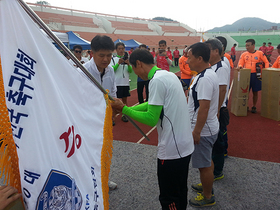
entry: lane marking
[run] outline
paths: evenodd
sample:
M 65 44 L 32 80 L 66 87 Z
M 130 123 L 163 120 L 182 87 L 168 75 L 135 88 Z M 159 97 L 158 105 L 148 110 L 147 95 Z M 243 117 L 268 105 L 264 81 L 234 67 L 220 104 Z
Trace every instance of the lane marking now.
M 155 125 L 150 131 L 146 133 L 146 136 L 148 136 L 156 127 Z M 146 138 L 144 137 L 143 137 L 136 143 L 139 144 Z

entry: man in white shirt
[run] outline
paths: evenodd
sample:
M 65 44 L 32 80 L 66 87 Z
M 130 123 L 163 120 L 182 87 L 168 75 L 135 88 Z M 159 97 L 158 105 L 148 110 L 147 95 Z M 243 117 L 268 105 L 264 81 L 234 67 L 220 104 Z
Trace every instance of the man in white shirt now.
M 230 82 L 230 67 L 226 63 L 221 60 L 223 50 L 223 46 L 221 42 L 217 39 L 210 39 L 205 42 L 211 49 L 210 62 L 212 70 L 217 74 L 219 81 L 219 110 L 218 114 L 220 131 L 217 140 L 214 145 L 213 150 L 212 158 L 214 163 L 214 180 L 218 180 L 224 178 L 223 170 L 224 164 L 224 157 L 225 145 L 223 137 L 224 132 L 226 131 L 226 127 L 229 123 L 229 113 L 227 107 L 227 98 Z
M 137 49 L 131 53 L 129 60 L 132 66 L 133 70 L 141 79 L 146 80 L 150 79 L 149 88 L 149 101 L 133 107 L 126 107 L 120 100 L 116 100 L 112 105 L 113 109 L 123 113 L 140 122 L 152 126 L 157 126 L 158 136 L 157 173 L 160 192 L 159 198 L 162 208 L 170 210 L 172 209 L 185 210 L 187 206 L 187 182 L 190 158 L 194 148 L 193 138 L 191 134 L 191 129 L 189 113 L 187 111 L 187 101 L 180 82 L 175 74 L 159 68 L 155 65 L 152 54 L 146 50 Z
M 187 62 L 189 65 L 190 69 L 198 73 L 194 79 L 188 93 L 188 101 L 193 137 L 194 139 L 195 149 L 192 156 L 192 166 L 199 169 L 201 183 L 198 189 L 193 187 L 195 185 L 192 185 L 192 189 L 198 192 L 198 196 L 190 199 L 190 205 L 194 207 L 201 207 L 215 205 L 215 198 L 212 189 L 214 178 L 213 170 L 214 166 L 212 159 L 212 149 L 217 137 L 219 130 L 219 123 L 217 118 L 219 94 L 219 87 L 218 78 L 215 72 L 209 67 L 210 51 L 209 47 L 204 43 L 197 43 L 190 46 L 188 52 L 188 58 Z
M 104 35 L 104 36 L 97 35 L 92 39 L 91 43 L 92 55 L 93 55 L 92 59 L 88 62 L 84 64 L 85 67 L 101 85 L 104 89 L 108 89 L 109 93 L 112 97 L 116 97 L 116 92 L 117 90 L 115 80 L 115 76 L 113 68 L 109 65 L 111 61 L 113 50 L 114 52 L 114 43 L 110 37 Z M 111 190 L 117 188 L 117 184 L 111 181 L 109 181 L 108 185 Z M 114 126 L 114 122 L 113 120 L 113 124 Z

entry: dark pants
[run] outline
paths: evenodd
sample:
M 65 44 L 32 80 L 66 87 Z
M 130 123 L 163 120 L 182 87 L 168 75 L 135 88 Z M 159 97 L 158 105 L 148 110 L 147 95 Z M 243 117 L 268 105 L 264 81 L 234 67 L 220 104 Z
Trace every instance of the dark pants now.
M 181 210 L 186 210 L 188 201 L 187 196 L 188 189 L 187 187 L 187 183 L 189 168 L 189 164 L 191 155 L 183 158 L 171 160 L 158 160 L 157 169 L 158 180 L 160 192 L 159 199 L 163 210 L 168 210 L 172 209 Z
M 148 100 L 149 92 L 148 87 L 149 83 L 149 79 L 148 81 L 141 81 L 137 82 L 137 88 L 138 100 L 140 104 L 144 102 L 143 93 L 143 92 L 145 86 L 146 98 L 146 103 Z
M 179 58 L 174 58 L 174 62 L 175 66 L 179 66 L 178 65 Z
M 226 127 L 229 123 L 229 113 L 227 108 L 226 107 L 222 107 L 220 110 L 220 114 L 219 121 L 220 125 L 218 137 L 213 147 L 212 155 L 212 159 L 214 164 L 214 175 L 218 175 L 222 173 L 223 172 L 224 162 L 224 155 L 225 147 L 224 136 L 226 129 Z

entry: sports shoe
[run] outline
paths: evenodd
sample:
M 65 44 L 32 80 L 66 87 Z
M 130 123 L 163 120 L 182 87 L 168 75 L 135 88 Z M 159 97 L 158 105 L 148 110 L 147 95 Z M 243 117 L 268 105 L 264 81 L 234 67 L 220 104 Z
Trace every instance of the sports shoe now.
M 253 106 L 251 110 L 251 113 L 256 113 L 257 111 L 256 112 L 256 107 Z
M 115 190 L 117 188 L 117 184 L 111 181 L 108 181 L 109 190 Z
M 224 174 L 222 173 L 218 175 L 214 175 L 214 181 L 216 181 L 224 178 Z
M 201 193 L 203 192 L 202 183 L 198 183 L 200 184 L 193 184 L 191 185 L 191 189 L 196 192 Z M 214 190 L 212 187 L 212 194 L 214 194 Z
M 126 116 L 123 115 L 121 119 L 123 122 L 128 122 L 128 118 L 127 120 Z
M 213 194 L 210 199 L 207 199 L 202 193 L 198 193 L 197 197 L 195 197 L 189 200 L 189 204 L 194 207 L 202 207 L 211 206 L 216 204 L 215 200 L 215 196 Z

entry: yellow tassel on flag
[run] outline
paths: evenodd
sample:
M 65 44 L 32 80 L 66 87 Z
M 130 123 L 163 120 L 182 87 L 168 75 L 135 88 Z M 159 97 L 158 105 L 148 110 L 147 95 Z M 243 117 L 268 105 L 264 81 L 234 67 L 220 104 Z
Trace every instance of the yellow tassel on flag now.
M 111 161 L 112 157 L 113 143 L 113 135 L 112 128 L 113 130 L 112 123 L 112 109 L 110 103 L 108 94 L 108 90 L 107 89 L 107 94 L 104 95 L 106 102 L 106 110 L 104 126 L 103 133 L 103 144 L 101 154 L 101 178 L 102 182 L 103 200 L 104 209 L 107 210 L 109 209 L 109 189 L 108 185 L 110 169 Z
M 6 105 L 5 96 L 3 77 L 2 71 L 1 58 L 0 59 L 0 173 L 0 179 L 3 175 L 5 176 L 4 183 L 4 184 L 9 185 L 15 187 L 18 191 L 20 194 L 21 190 L 20 179 L 18 158 L 16 146 L 14 142 L 12 131 L 8 110 Z

